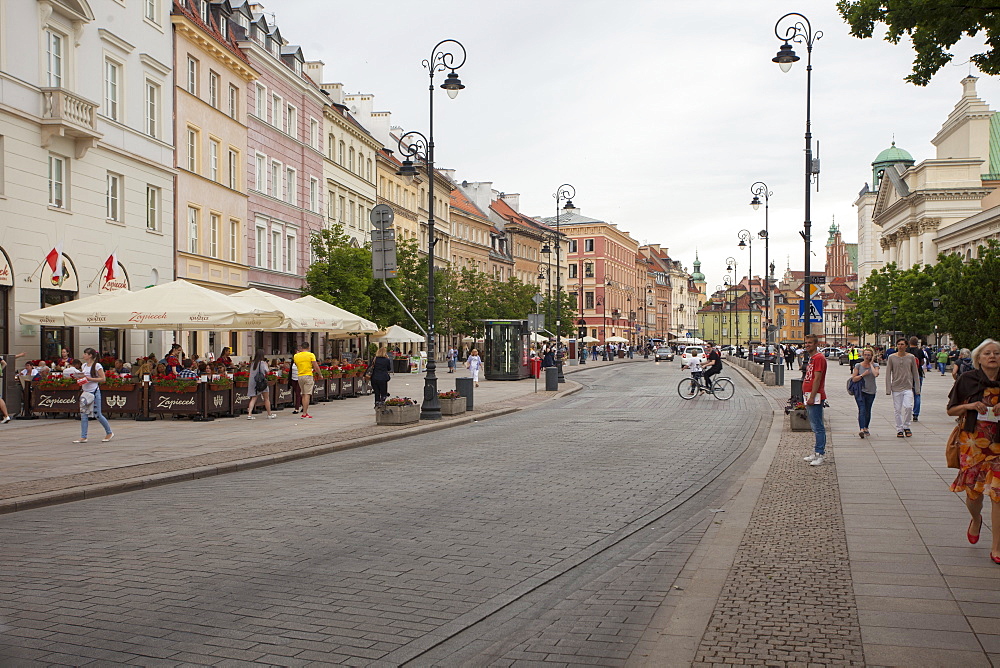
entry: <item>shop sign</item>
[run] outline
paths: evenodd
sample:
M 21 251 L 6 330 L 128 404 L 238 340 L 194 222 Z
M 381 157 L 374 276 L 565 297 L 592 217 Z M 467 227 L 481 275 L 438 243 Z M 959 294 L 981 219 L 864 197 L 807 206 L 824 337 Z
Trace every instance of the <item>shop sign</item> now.
M 0 287 L 13 287 L 13 273 L 8 256 L 4 250 L 0 247 Z
M 100 292 L 110 292 L 116 290 L 123 289 L 130 290 L 130 282 L 122 264 L 118 261 L 117 266 L 117 270 L 113 273 L 104 268 L 101 269 Z

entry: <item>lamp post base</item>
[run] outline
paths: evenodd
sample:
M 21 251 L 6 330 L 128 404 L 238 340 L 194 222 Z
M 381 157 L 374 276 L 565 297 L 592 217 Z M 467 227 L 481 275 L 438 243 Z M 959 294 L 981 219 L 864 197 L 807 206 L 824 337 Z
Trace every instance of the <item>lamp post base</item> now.
M 437 382 L 436 376 L 429 375 L 425 377 L 424 394 L 424 399 L 421 405 L 420 420 L 442 420 L 440 400 L 438 395 Z

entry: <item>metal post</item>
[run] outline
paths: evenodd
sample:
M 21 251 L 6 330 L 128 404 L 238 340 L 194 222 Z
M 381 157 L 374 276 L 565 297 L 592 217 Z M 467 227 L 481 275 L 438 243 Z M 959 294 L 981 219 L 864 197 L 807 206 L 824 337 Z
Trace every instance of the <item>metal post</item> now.
M 554 195 L 556 202 L 556 298 L 557 302 L 555 311 L 556 319 L 556 335 L 557 339 L 556 360 L 558 371 L 558 379 L 560 383 L 565 382 L 563 370 L 563 360 L 561 348 L 561 317 L 562 309 L 561 292 L 562 288 L 561 281 L 561 246 L 560 219 L 559 215 L 560 209 L 559 202 L 565 198 L 567 210 L 573 208 L 572 198 L 576 196 L 575 189 L 571 184 L 561 184 Z

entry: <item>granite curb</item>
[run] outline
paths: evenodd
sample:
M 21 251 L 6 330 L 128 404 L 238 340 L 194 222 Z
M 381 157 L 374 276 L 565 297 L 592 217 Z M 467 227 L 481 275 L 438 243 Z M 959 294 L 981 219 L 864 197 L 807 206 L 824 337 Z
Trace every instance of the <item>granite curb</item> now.
M 536 407 L 552 400 L 572 395 L 582 390 L 584 386 L 574 382 L 574 387 L 568 387 L 541 399 L 533 405 L 518 407 L 507 407 L 430 424 L 422 424 L 385 433 L 356 438 L 345 441 L 306 446 L 281 452 L 212 464 L 83 485 L 73 485 L 65 488 L 8 498 L 0 500 L 0 514 L 4 514 L 143 489 L 277 464 L 385 442 L 493 418 Z M 586 370 L 615 368 L 616 364 L 595 367 L 577 366 L 564 368 L 564 375 Z M 642 358 L 617 360 L 617 364 L 649 361 Z
M 763 448 L 750 468 L 739 489 L 723 507 L 726 511 L 721 522 L 712 524 L 678 577 L 677 594 L 668 604 L 661 607 L 662 615 L 656 616 L 628 661 L 627 666 L 686 667 L 694 662 L 703 638 L 709 627 L 730 572 L 736 560 L 738 550 L 764 487 L 764 483 L 778 449 L 779 443 L 787 428 L 779 401 L 767 391 L 761 395 L 772 403 L 772 420 Z M 728 365 L 754 387 L 761 381 L 752 374 L 733 365 Z

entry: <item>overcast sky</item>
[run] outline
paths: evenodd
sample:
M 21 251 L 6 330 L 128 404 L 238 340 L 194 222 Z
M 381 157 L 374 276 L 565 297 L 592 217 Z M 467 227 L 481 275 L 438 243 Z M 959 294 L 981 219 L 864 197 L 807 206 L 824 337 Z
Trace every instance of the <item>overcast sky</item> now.
M 829 1 L 725 0 L 707 3 L 672 0 L 499 0 L 495 1 L 383 0 L 377 4 L 323 0 L 269 0 L 264 11 L 273 12 L 284 37 L 302 46 L 307 59 L 326 62 L 326 81 L 343 83 L 346 91 L 375 94 L 376 110 L 391 111 L 394 125 L 426 132 L 428 79 L 421 63 L 440 39 L 453 38 L 465 44 L 469 60 L 458 72 L 466 88 L 455 101 L 437 91 L 435 129 L 438 167 L 455 169 L 458 180 L 491 181 L 499 191 L 521 194 L 522 213 L 553 216 L 553 194 L 560 183 L 574 184 L 582 214 L 617 223 L 641 243 L 661 243 L 690 270 L 697 247 L 711 291 L 722 282 L 727 255 L 737 257 L 739 274 L 745 274 L 747 253 L 736 248 L 738 231 L 763 229 L 764 212 L 750 208 L 750 185 L 761 179 L 771 188 L 771 254 L 781 274 L 790 255 L 792 269 L 803 268 L 803 245 L 797 233 L 803 222 L 805 89 L 804 47 L 794 46 L 803 60 L 785 75 L 771 60 L 780 45 L 774 34 L 774 22 L 787 11 L 803 12 L 823 35 L 813 50 L 813 136 L 820 141 L 820 193 L 813 191 L 814 269 L 823 267 L 823 246 L 834 215 L 848 241 L 857 241 L 855 199 L 871 175 L 871 161 L 894 140 L 918 161 L 935 156 L 930 142 L 960 97 L 968 65 L 948 66 L 924 89 L 905 82 L 913 55 L 908 45 L 855 39 Z M 980 76 L 978 93 L 991 107 L 1000 107 L 1000 86 L 992 77 Z M 978 44 L 970 41 L 957 47 L 955 62 L 965 62 Z M 763 272 L 763 244 L 754 243 L 754 273 Z

